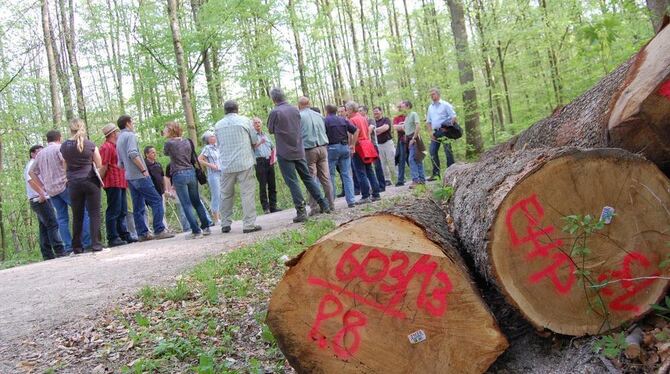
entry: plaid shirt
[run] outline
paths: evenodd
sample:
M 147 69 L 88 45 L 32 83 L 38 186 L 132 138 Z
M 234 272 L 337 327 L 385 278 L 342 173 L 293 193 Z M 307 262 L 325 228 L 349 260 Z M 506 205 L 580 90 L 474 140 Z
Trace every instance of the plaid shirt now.
M 104 187 L 107 188 L 127 188 L 127 183 L 124 171 L 118 167 L 118 159 L 115 144 L 108 141 L 105 141 L 99 150 L 102 161 L 102 165 L 107 167 L 106 173 L 103 179 Z
M 219 150 L 219 154 L 220 166 L 224 173 L 233 173 L 247 170 L 255 165 L 254 145 L 258 143 L 258 139 L 256 131 L 252 127 L 251 122 L 247 117 L 241 116 L 235 113 L 229 113 L 215 125 L 215 133 Z
M 39 152 L 36 157 L 31 169 L 39 178 L 43 183 L 45 192 L 50 196 L 55 196 L 65 191 L 67 181 L 65 168 L 63 164 L 64 160 L 60 151 L 61 145 L 53 142 Z

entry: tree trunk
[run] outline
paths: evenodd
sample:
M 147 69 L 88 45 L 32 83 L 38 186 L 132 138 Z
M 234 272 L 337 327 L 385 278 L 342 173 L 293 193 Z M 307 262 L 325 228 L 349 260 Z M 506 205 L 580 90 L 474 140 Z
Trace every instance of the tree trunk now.
M 0 251 L 0 261 L 4 261 L 6 259 L 6 255 L 8 248 L 8 244 L 4 219 L 3 212 L 3 196 L 2 185 L 0 185 Z M 0 134 L 0 173 L 1 175 L 4 167 L 3 153 L 4 152 L 2 139 Z
M 625 280 L 630 278 L 669 275 L 670 269 L 660 269 L 659 264 L 667 255 L 668 228 L 670 224 L 670 180 L 654 165 L 641 157 L 620 149 L 583 150 L 575 148 L 526 150 L 509 154 L 491 152 L 476 164 L 454 165 L 446 170 L 444 182 L 455 187 L 448 208 L 463 251 L 482 277 L 507 299 L 537 329 L 545 328 L 557 333 L 578 336 L 602 333 L 639 318 L 665 294 L 668 281 L 660 279 Z M 604 212 L 613 209 L 614 216 L 608 224 Z M 605 223 L 598 229 L 599 216 Z
M 65 0 L 59 0 L 59 6 L 61 14 L 61 23 L 63 31 L 67 53 L 75 87 L 78 116 L 86 122 L 87 122 L 87 116 L 83 90 L 83 85 L 81 79 L 80 70 L 76 53 L 75 34 L 75 28 L 74 24 L 75 18 L 74 14 L 73 1 L 69 0 L 69 12 L 66 13 Z
M 324 237 L 320 241 L 288 263 L 289 268 L 273 293 L 266 321 L 288 361 L 299 373 L 320 372 L 352 373 L 369 372 L 432 372 L 483 373 L 509 345 L 481 298 L 455 248 L 456 243 L 449 231 L 443 211 L 432 201 L 416 200 L 385 212 L 362 218 L 344 225 Z M 425 341 L 412 341 L 411 337 L 423 334 Z
M 501 45 L 501 43 L 498 39 L 496 47 L 500 69 L 504 92 L 507 112 L 508 122 L 510 123 L 514 123 L 511 107 L 511 103 L 505 67 L 505 53 L 504 55 Z
M 467 158 L 480 154 L 483 150 L 483 144 L 479 127 L 479 112 L 476 89 L 474 83 L 474 75 L 469 54 L 468 45 L 468 38 L 465 26 L 465 21 L 462 3 L 458 0 L 446 0 L 450 10 L 451 20 L 451 26 L 454 37 L 455 46 L 457 53 L 456 57 L 459 69 L 459 80 L 463 90 L 462 94 L 465 114 L 465 124 L 466 142 L 468 146 L 466 153 Z
M 296 24 L 296 20 L 295 5 L 293 0 L 288 0 L 288 4 L 287 6 L 289 14 L 289 21 L 295 42 L 299 75 L 302 93 L 302 95 L 309 97 L 309 92 L 306 75 L 306 68 L 304 60 L 302 44 L 300 39 L 300 35 Z
M 662 25 L 664 16 L 668 15 L 668 11 L 670 7 L 670 0 L 646 0 L 647 7 L 651 13 L 651 19 L 652 25 L 655 31 L 659 31 Z
M 358 45 L 358 41 L 356 35 L 355 25 L 352 13 L 354 12 L 351 0 L 345 0 L 345 13 L 348 18 L 349 30 L 350 35 L 352 44 L 357 76 L 359 80 L 358 84 L 359 84 L 358 90 L 359 95 L 363 95 L 358 100 L 365 97 L 365 89 L 366 89 L 363 75 L 364 75 L 361 65 L 360 56 L 359 57 L 360 51 Z
M 413 37 L 412 38 L 413 33 L 411 29 L 411 25 L 409 15 L 407 4 L 407 0 L 403 0 L 404 13 L 406 22 L 406 26 L 409 40 L 410 44 L 410 48 L 412 56 L 413 63 L 416 64 L 416 54 L 414 46 Z
M 219 99 L 214 78 L 214 73 L 212 69 L 212 65 L 210 55 L 210 46 L 207 44 L 202 52 L 203 63 L 204 67 L 211 112 L 211 119 L 216 120 L 220 108 L 219 105 L 220 99 Z M 199 31 L 201 28 L 198 16 L 201 5 L 203 4 L 203 0 L 191 0 L 191 7 L 194 23 Z
M 55 128 L 59 127 L 61 122 L 62 114 L 60 100 L 59 96 L 57 64 L 54 49 L 49 12 L 48 0 L 42 0 L 41 4 L 42 26 L 43 30 L 45 47 L 47 56 L 48 69 L 49 73 L 50 93 L 52 113 L 52 121 Z
M 189 85 L 187 77 L 187 69 L 181 40 L 180 27 L 178 22 L 177 7 L 177 0 L 167 0 L 169 20 L 172 34 L 173 43 L 177 65 L 182 103 L 189 135 L 189 136 L 194 143 L 197 143 L 197 133 L 195 124 L 195 120 L 192 108 L 189 90 Z
M 670 27 L 666 27 L 635 55 L 601 80 L 595 86 L 549 117 L 540 121 L 507 143 L 495 148 L 491 152 L 532 148 L 570 146 L 589 148 L 602 147 L 615 147 L 622 148 L 634 153 L 640 153 L 658 165 L 665 173 L 670 175 Z

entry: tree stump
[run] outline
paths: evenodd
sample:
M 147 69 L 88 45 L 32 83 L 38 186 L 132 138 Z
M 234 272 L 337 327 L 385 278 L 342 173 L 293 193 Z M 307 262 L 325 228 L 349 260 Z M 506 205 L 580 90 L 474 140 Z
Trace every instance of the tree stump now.
M 273 293 L 268 312 L 267 323 L 290 364 L 300 373 L 342 373 L 425 372 L 480 373 L 485 371 L 508 346 L 488 308 L 483 302 L 454 246 L 455 242 L 448 230 L 444 213 L 436 203 L 415 199 L 411 204 L 399 206 L 390 211 L 362 218 L 343 225 L 288 263 L 290 267 Z
M 490 151 L 494 153 L 509 150 L 519 150 L 533 148 L 550 148 L 568 146 L 587 148 L 597 148 L 610 147 L 622 148 L 634 153 L 640 153 L 660 167 L 666 174 L 670 176 L 670 27 L 665 27 L 646 45 L 636 54 L 605 77 L 592 88 L 561 109 L 556 111 L 553 115 L 538 122 L 520 134 Z
M 641 157 L 619 149 L 578 150 L 565 148 L 548 150 L 535 149 L 509 154 L 493 154 L 478 163 L 452 166 L 446 170 L 445 183 L 454 187 L 448 210 L 452 217 L 462 248 L 472 259 L 475 268 L 490 283 L 537 328 L 545 328 L 558 333 L 577 336 L 601 333 L 640 317 L 665 293 L 668 281 L 654 277 L 668 276 L 668 268 L 660 265 L 670 255 L 670 181 L 655 165 Z

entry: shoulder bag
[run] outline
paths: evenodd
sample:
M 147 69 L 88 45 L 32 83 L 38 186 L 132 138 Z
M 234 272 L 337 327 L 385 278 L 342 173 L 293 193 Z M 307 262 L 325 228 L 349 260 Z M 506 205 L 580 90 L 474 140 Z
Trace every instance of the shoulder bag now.
M 202 168 L 195 152 L 195 149 L 194 144 L 190 138 L 188 140 L 191 146 L 192 150 L 191 159 L 191 163 L 195 168 L 195 172 L 196 178 L 199 184 L 203 185 L 207 184 L 207 176 L 205 172 Z

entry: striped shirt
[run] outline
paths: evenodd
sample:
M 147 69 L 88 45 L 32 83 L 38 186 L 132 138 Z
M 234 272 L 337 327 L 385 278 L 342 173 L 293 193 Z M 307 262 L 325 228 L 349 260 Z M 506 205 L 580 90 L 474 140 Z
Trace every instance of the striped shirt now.
M 65 191 L 67 180 L 63 157 L 60 151 L 61 144 L 51 142 L 37 154 L 33 165 L 31 171 L 39 177 L 43 184 L 45 192 L 50 196 L 55 196 Z
M 258 143 L 258 138 L 256 132 L 252 127 L 251 122 L 247 117 L 241 116 L 235 113 L 229 113 L 215 125 L 215 137 L 216 135 L 219 150 L 220 166 L 224 173 L 234 173 L 246 170 L 255 165 L 254 145 Z

